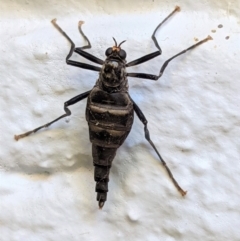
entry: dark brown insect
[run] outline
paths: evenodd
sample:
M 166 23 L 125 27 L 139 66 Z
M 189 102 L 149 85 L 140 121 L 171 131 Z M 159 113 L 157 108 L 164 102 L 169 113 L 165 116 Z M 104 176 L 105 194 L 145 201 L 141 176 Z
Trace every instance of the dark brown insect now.
M 53 25 L 66 37 L 71 44 L 71 48 L 69 53 L 66 58 L 66 63 L 70 65 L 99 72 L 99 77 L 93 89 L 79 95 L 71 99 L 64 103 L 65 114 L 50 122 L 33 130 L 20 135 L 15 135 L 16 140 L 27 136 L 41 129 L 49 126 L 60 119 L 72 114 L 68 107 L 88 97 L 86 112 L 86 117 L 89 127 L 90 140 L 92 144 L 93 163 L 95 167 L 95 171 L 94 176 L 96 183 L 97 200 L 101 209 L 107 199 L 109 176 L 110 169 L 117 150 L 123 143 L 127 137 L 131 129 L 133 122 L 135 112 L 143 124 L 144 128 L 145 137 L 153 148 L 164 166 L 169 176 L 180 193 L 183 197 L 186 193 L 178 184 L 151 139 L 147 126 L 148 121 L 140 109 L 130 96 L 128 92 L 128 81 L 127 76 L 154 80 L 158 80 L 162 75 L 169 62 L 178 56 L 183 54 L 188 51 L 209 40 L 212 39 L 210 36 L 175 55 L 166 61 L 164 63 L 160 69 L 159 75 L 155 75 L 143 73 L 128 73 L 125 68 L 140 64 L 161 55 L 162 51 L 155 37 L 155 33 L 160 26 L 177 11 L 181 10 L 177 6 L 172 13 L 165 18 L 157 27 L 153 32 L 152 39 L 158 50 L 128 63 L 126 61 L 126 53 L 120 46 L 126 41 L 122 41 L 119 45 L 113 37 L 115 45 L 107 49 L 105 53 L 107 58 L 104 61 L 86 52 L 82 49 L 92 48 L 90 42 L 81 29 L 83 22 L 79 21 L 79 31 L 88 43 L 86 46 L 75 48 L 75 45 L 65 32 L 56 24 L 56 19 L 52 20 Z M 88 64 L 69 60 L 74 52 L 97 64 L 103 65 L 101 68 Z

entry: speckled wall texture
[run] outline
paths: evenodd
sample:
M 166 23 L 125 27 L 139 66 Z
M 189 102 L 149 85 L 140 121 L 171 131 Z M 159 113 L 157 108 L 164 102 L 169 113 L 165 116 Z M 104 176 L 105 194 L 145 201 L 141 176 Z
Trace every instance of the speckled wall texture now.
M 19 0 L 8 1 L 0 0 L 0 89 L 1 93 L 0 104 L 0 241 L 104 241 L 130 240 L 135 241 L 213 241 L 240 241 L 240 236 L 240 67 L 240 1 L 191 1 L 162 1 L 158 0 L 140 1 L 68 1 L 27 1 Z M 127 71 L 158 74 L 163 61 L 211 34 L 214 39 L 172 61 L 159 81 L 129 78 L 130 94 L 148 119 L 151 137 L 179 183 L 189 193 L 183 198 L 176 190 L 154 151 L 144 137 L 143 126 L 136 115 L 131 133 L 118 151 L 111 168 L 108 199 L 101 211 L 96 200 L 91 147 L 85 115 L 86 99 L 70 107 L 73 115 L 58 122 L 47 129 L 16 142 L 12 136 L 25 132 L 54 119 L 64 113 L 62 104 L 71 98 L 92 88 L 99 73 L 66 65 L 65 61 L 70 45 L 50 22 L 54 17 L 79 47 L 85 43 L 76 26 L 79 20 L 85 20 L 83 27 L 92 44 L 92 49 L 86 50 L 101 59 L 105 59 L 105 50 L 113 45 L 112 36 L 118 41 L 127 40 L 122 46 L 127 52 L 127 62 L 156 51 L 150 36 L 157 24 L 171 12 L 177 4 L 182 9 L 160 28 L 156 36 L 163 51 L 162 55 L 148 62 L 128 69 Z M 75 54 L 71 59 L 88 63 L 88 61 Z

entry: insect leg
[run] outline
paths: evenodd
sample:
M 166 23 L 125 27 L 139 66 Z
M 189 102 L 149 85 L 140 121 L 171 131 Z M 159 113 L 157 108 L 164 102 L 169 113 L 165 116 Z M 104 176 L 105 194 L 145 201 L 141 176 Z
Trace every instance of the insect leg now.
M 160 27 L 161 25 L 162 27 L 162 24 L 168 20 L 175 12 L 180 11 L 180 7 L 178 6 L 176 6 L 174 10 L 158 25 L 154 31 L 152 35 L 152 39 L 154 42 L 155 46 L 159 49 L 160 53 L 162 53 L 162 51 L 159 45 L 155 36 L 156 32 Z
M 90 49 L 92 47 L 90 41 L 87 36 L 86 36 L 82 30 L 82 26 L 84 23 L 84 21 L 79 21 L 78 26 L 79 31 L 80 33 L 87 42 L 88 44 L 84 46 L 77 48 L 80 49 Z
M 16 141 L 38 131 L 43 128 L 45 128 L 49 126 L 55 122 L 56 122 L 61 119 L 67 116 L 69 116 L 71 115 L 71 111 L 68 108 L 68 106 L 72 105 L 82 100 L 88 96 L 90 92 L 91 91 L 88 91 L 76 96 L 64 103 L 64 106 L 65 114 L 62 115 L 56 119 L 46 124 L 36 128 L 35 129 L 19 135 L 15 135 L 14 137 Z
M 147 120 L 140 108 L 136 105 L 136 104 L 132 99 L 133 102 L 133 106 L 134 110 L 141 121 L 144 125 L 144 127 L 145 137 L 150 144 L 153 148 L 157 154 L 159 158 L 166 170 L 170 178 L 173 182 L 174 185 L 181 194 L 183 196 L 185 196 L 187 192 L 188 191 L 184 191 L 179 185 L 173 176 L 165 161 L 163 159 L 150 138 L 150 134 L 148 129 L 147 126 L 148 121 Z
M 161 53 L 158 49 L 158 51 L 151 53 L 135 60 L 130 62 L 126 64 L 126 67 L 129 67 L 143 63 L 156 57 L 162 54 Z
M 83 32 L 81 27 L 84 22 L 83 21 L 79 21 L 78 28 L 80 33 L 87 42 L 88 44 L 82 47 L 78 47 L 74 49 L 74 53 L 75 52 L 91 61 L 101 65 L 105 64 L 104 63 L 104 61 L 82 50 L 84 49 L 88 49 L 92 47 L 90 42 L 86 35 Z
M 69 59 L 72 55 L 74 51 L 75 52 L 79 54 L 89 60 L 98 64 L 102 64 L 101 65 L 105 62 L 104 61 L 82 50 L 82 48 L 90 48 L 91 46 L 91 45 L 88 39 L 81 29 L 81 25 L 84 23 L 81 21 L 79 23 L 79 30 L 80 32 L 87 41 L 88 43 L 89 44 L 80 48 L 75 48 L 75 45 L 71 39 L 60 27 L 56 22 L 58 20 L 54 19 L 51 22 L 64 37 L 70 42 L 71 46 L 69 53 L 66 58 L 66 62 L 67 64 L 83 68 L 93 70 L 98 71 L 101 69 L 99 68 L 91 65 L 69 60 Z M 95 67 L 95 69 L 93 68 Z
M 209 36 L 208 37 L 193 45 L 186 49 L 182 51 L 165 61 L 160 70 L 159 75 L 155 75 L 144 73 L 128 73 L 127 76 L 131 77 L 142 78 L 146 79 L 157 80 L 161 77 L 163 73 L 170 61 L 171 61 L 175 58 L 179 56 L 196 47 L 208 41 L 208 40 L 212 40 L 212 38 L 213 37 Z
M 155 35 L 157 31 L 163 23 L 167 21 L 175 12 L 180 11 L 180 7 L 178 6 L 176 6 L 174 10 L 157 26 L 153 33 L 151 37 L 155 45 L 158 50 L 158 51 L 155 52 L 144 56 L 140 58 L 130 62 L 126 64 L 126 67 L 129 67 L 137 65 L 143 63 L 160 55 L 161 55 L 162 51 L 159 45 L 155 36 Z
M 79 67 L 85 69 L 96 71 L 100 72 L 101 68 L 96 66 L 91 65 L 84 63 L 79 62 L 70 60 L 68 60 L 66 61 L 68 65 L 73 65 L 71 66 Z

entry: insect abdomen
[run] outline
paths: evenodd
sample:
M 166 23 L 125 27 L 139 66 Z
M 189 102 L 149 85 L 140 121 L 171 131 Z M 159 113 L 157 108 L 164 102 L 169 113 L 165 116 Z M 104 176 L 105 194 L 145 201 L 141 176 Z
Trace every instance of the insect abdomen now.
M 93 163 L 95 167 L 94 178 L 96 182 L 96 187 L 95 191 L 97 192 L 97 201 L 99 201 L 99 207 L 101 208 L 106 200 L 107 200 L 108 184 L 109 180 L 109 174 L 112 162 L 116 154 L 117 149 L 115 148 L 107 148 L 99 146 L 93 144 L 92 147 Z
M 98 87 L 94 87 L 89 96 L 87 105 L 86 114 L 86 118 L 88 122 L 89 126 L 90 141 L 94 144 L 104 147 L 114 148 L 118 148 L 124 141 L 129 133 L 131 129 L 133 121 L 133 106 L 132 102 L 127 93 L 108 93 L 99 89 Z
M 86 116 L 89 126 L 89 132 L 90 140 L 92 143 L 92 149 L 93 161 L 95 168 L 95 172 L 94 176 L 96 183 L 97 200 L 99 201 L 99 207 L 101 208 L 106 200 L 107 196 L 109 177 L 109 172 L 118 147 L 121 146 L 128 135 L 131 129 L 133 121 L 133 104 L 127 93 L 108 93 L 95 86 L 89 95 L 86 112 Z

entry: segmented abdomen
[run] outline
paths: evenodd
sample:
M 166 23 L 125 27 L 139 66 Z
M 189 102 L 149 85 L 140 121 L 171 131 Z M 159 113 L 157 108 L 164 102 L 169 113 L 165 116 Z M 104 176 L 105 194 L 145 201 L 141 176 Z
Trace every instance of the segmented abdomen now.
M 86 116 L 89 126 L 89 134 L 92 145 L 93 162 L 95 167 L 95 175 L 94 175 L 96 183 L 97 200 L 99 201 L 99 206 L 102 207 L 106 199 L 108 189 L 109 173 L 112 162 L 116 154 L 117 149 L 124 141 L 128 135 L 131 129 L 133 121 L 133 105 L 128 93 L 108 93 L 95 86 L 89 95 L 86 111 Z

